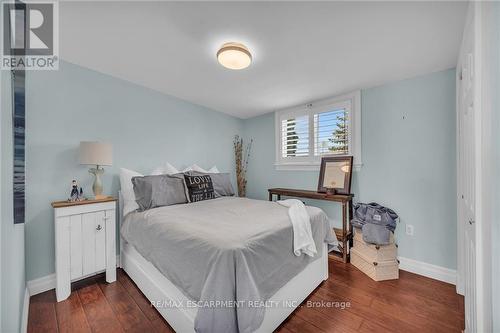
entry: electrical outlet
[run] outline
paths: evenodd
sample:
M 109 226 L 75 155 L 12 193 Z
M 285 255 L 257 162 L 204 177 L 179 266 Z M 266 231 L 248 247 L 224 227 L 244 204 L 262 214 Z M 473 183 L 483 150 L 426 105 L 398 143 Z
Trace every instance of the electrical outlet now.
M 413 236 L 414 232 L 414 226 L 409 224 L 407 224 L 406 227 L 406 234 L 409 236 Z

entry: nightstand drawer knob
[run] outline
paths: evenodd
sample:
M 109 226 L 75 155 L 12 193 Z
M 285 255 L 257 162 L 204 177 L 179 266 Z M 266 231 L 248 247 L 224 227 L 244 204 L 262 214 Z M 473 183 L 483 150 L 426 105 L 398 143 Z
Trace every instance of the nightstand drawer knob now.
M 100 224 L 99 224 L 96 229 L 98 231 L 100 231 L 102 228 Z

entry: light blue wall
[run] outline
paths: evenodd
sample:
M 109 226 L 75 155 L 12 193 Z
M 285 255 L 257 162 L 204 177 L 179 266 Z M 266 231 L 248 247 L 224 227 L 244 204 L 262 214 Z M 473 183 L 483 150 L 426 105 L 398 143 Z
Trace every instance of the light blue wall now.
M 113 166 L 107 168 L 104 177 L 105 193 L 116 195 L 119 188 L 118 168 L 123 167 L 146 173 L 167 161 L 179 168 L 195 163 L 206 168 L 217 165 L 220 171 L 233 172 L 233 136 L 241 133 L 242 121 L 238 119 L 162 94 L 140 86 L 71 64 L 62 61 L 59 71 L 29 72 L 27 79 L 27 219 L 26 229 L 27 275 L 28 280 L 45 276 L 54 272 L 54 239 L 53 214 L 49 202 L 67 198 L 72 179 L 78 179 L 87 194 L 91 194 L 92 176 L 88 174 L 87 167 L 78 165 L 78 144 L 84 140 L 102 140 L 113 144 L 114 154 Z
M 354 174 L 352 188 L 357 200 L 364 202 L 375 201 L 394 209 L 401 217 L 396 233 L 398 239 L 400 256 L 453 269 L 456 269 L 456 213 L 455 126 L 455 70 L 451 69 L 362 91 L 362 168 Z M 274 165 L 275 158 L 274 115 L 271 113 L 244 121 L 245 137 L 255 139 L 248 174 L 248 196 L 266 200 L 268 187 L 285 187 L 315 189 L 318 181 L 318 171 L 276 171 Z M 340 206 L 315 202 L 319 206 L 323 207 L 332 218 L 338 221 Z M 414 228 L 414 237 L 405 236 L 405 224 L 412 224 Z
M 1 71 L 1 117 L 0 121 L 1 163 L 1 203 L 0 201 L 1 209 L 1 270 L 1 321 L 0 332 L 19 332 L 25 291 L 25 251 L 24 234 L 25 228 L 23 224 L 14 225 L 13 220 L 13 185 L 12 181 L 13 169 L 12 111 L 10 73 L 6 71 Z

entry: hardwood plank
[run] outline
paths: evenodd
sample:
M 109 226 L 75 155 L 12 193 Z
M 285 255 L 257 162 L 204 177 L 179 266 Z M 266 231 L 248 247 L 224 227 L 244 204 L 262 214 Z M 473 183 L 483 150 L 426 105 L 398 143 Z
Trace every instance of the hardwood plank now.
M 56 303 L 55 306 L 57 316 L 57 320 L 59 332 L 63 333 L 67 332 L 68 333 L 80 333 L 91 332 L 90 326 L 88 322 L 80 300 L 77 292 L 73 292 L 69 297 L 69 298 L 61 302 Z
M 295 314 L 293 312 L 288 319 L 286 325 L 285 324 L 286 329 L 293 333 L 308 333 L 327 332 L 315 326 L 304 320 Z
M 121 284 L 117 282 L 109 284 L 105 282 L 99 282 L 99 286 L 104 295 L 114 312 L 123 329 L 127 332 L 136 332 L 153 331 L 151 323 L 126 291 Z
M 388 330 L 384 327 L 377 324 L 371 321 L 367 320 L 363 320 L 363 321 L 360 328 L 359 328 L 358 332 L 363 333 L 386 332 L 388 332 Z
M 459 306 L 459 302 L 462 297 L 456 294 L 456 287 L 453 285 L 421 276 L 408 272 L 400 270 L 400 279 L 391 281 L 389 283 L 399 290 L 409 290 L 430 299 L 434 300 L 439 303 L 454 308 L 458 311 L 460 310 Z
M 132 280 L 128 276 L 124 271 L 120 269 L 117 273 L 117 280 L 121 283 L 124 288 L 134 300 L 139 307 L 146 316 L 150 321 L 154 321 L 160 319 L 164 319 L 158 312 L 151 304 L 151 303 L 142 293 Z
M 336 322 L 342 322 L 350 328 L 355 329 L 359 328 L 363 319 L 362 317 L 355 313 L 347 311 L 344 309 L 333 307 L 316 307 L 315 309 L 320 312 L 326 315 L 329 320 Z M 314 302 L 331 301 L 346 301 L 340 299 L 336 297 L 320 297 L 323 293 L 323 287 L 314 292 L 308 299 Z
M 150 321 L 154 331 L 155 332 L 176 333 L 159 313 L 151 304 L 149 300 L 146 297 L 139 289 L 131 279 L 122 269 L 117 269 L 117 279 L 124 289 L 132 298 L 139 307 L 144 314 Z
M 153 328 L 153 332 L 158 333 L 175 333 L 175 332 L 166 321 L 162 318 L 159 318 L 150 322 Z
M 286 321 L 275 330 L 276 333 L 293 333 L 290 330 L 286 328 L 286 324 L 288 321 L 288 320 Z
M 385 331 L 392 332 L 397 332 L 403 330 L 410 332 L 421 332 L 417 326 L 407 324 L 398 318 L 370 307 L 357 302 L 353 299 L 348 299 L 336 292 L 337 290 L 320 289 L 317 294 L 320 300 L 330 301 L 333 300 L 341 302 L 349 302 L 351 306 L 343 310 L 339 309 L 319 308 L 317 309 L 327 314 L 333 314 L 337 315 L 340 314 L 345 317 L 351 316 L 354 317 L 359 325 L 365 320 L 371 320 L 385 328 Z
M 461 323 L 461 328 L 465 328 L 465 319 L 464 315 L 465 311 L 465 303 L 464 296 L 458 295 L 457 295 L 459 298 L 459 305 L 458 305 L 460 321 Z
M 337 281 L 332 278 L 325 282 L 325 288 L 329 290 L 335 290 L 338 295 L 348 300 L 353 301 L 355 300 L 358 303 L 368 306 L 372 305 L 373 298 L 373 294 L 369 293 L 362 289 L 352 287 L 344 281 Z
M 372 307 L 376 308 L 380 311 L 382 311 L 386 313 L 390 313 L 406 323 L 416 326 L 422 331 L 431 332 L 441 332 L 460 331 L 460 326 L 458 321 L 451 327 L 440 322 L 434 322 L 433 320 L 429 320 L 429 318 L 421 318 L 410 310 L 397 306 L 385 303 L 376 299 L 375 299 Z
M 344 333 L 357 332 L 357 329 L 352 328 L 347 324 L 341 321 L 333 319 L 333 320 L 324 314 L 311 307 L 306 307 L 308 306 L 304 305 L 295 311 L 295 313 L 297 316 L 321 330 L 328 332 L 337 332 Z
M 93 332 L 101 332 L 105 333 L 124 332 L 112 309 L 97 284 L 93 284 L 77 291 L 87 318 Z
M 55 306 L 56 301 L 55 290 L 51 290 L 34 296 L 33 295 L 30 299 L 28 323 L 28 332 L 38 333 L 43 332 L 58 332 L 56 313 Z

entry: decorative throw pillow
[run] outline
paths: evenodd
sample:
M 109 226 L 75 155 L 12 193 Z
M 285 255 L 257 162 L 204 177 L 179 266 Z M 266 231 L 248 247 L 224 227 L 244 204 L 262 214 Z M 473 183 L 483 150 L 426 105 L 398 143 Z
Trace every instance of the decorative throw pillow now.
M 235 194 L 231 181 L 231 177 L 229 173 L 208 173 L 211 178 L 214 190 L 215 198 L 223 196 L 234 196 Z M 207 173 L 192 171 L 190 171 L 185 174 L 192 176 L 200 176 L 207 175 Z
M 184 174 L 186 188 L 188 193 L 188 198 L 190 202 L 194 202 L 212 199 L 216 198 L 215 197 L 213 185 L 211 177 L 208 175 L 192 175 L 194 176 Z

